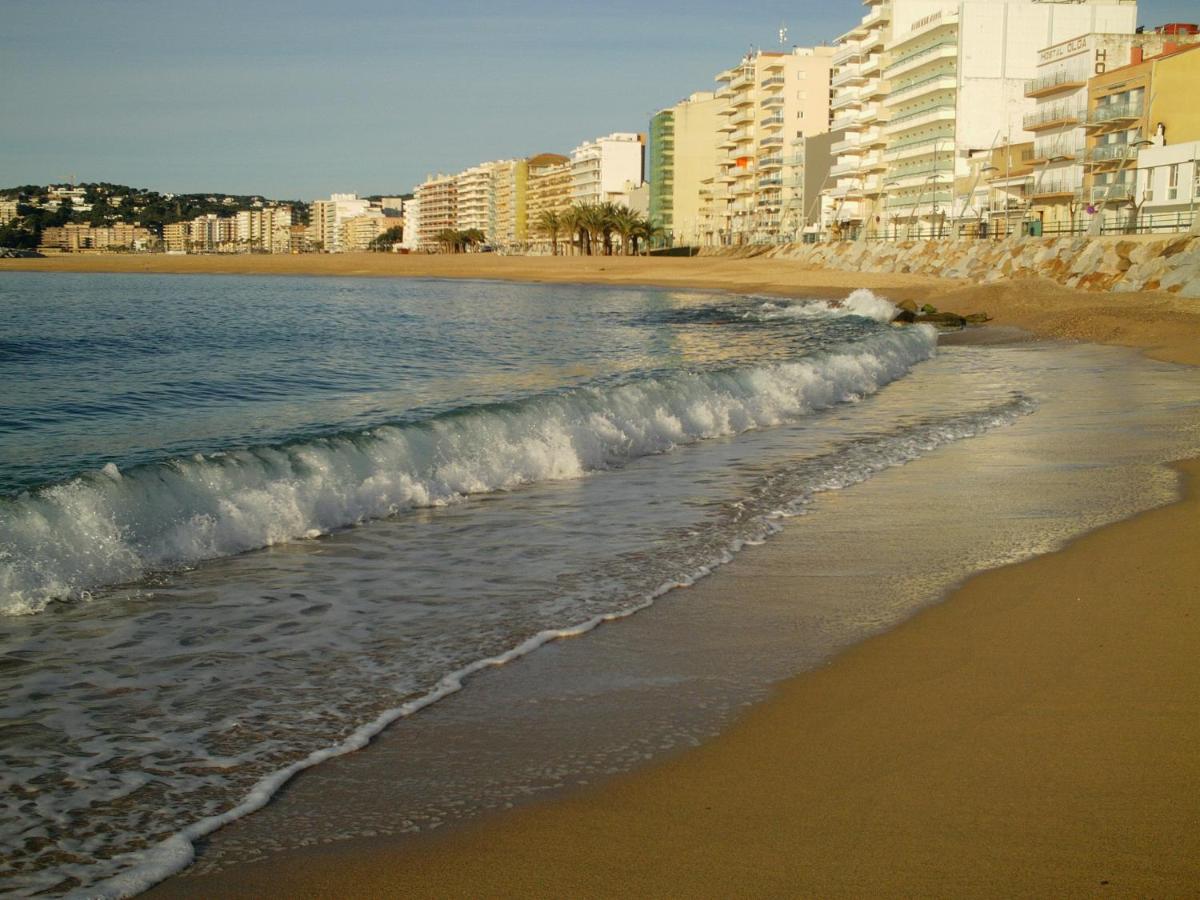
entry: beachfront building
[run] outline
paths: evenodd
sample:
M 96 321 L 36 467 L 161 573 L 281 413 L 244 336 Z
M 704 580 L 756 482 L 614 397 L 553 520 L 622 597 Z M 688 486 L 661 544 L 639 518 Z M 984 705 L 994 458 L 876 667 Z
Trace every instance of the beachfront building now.
M 272 206 L 255 209 L 240 211 L 234 215 L 234 240 L 241 248 L 254 251 L 276 253 L 288 253 L 290 249 L 290 230 L 292 223 L 292 208 L 287 206 Z
M 418 249 L 419 234 L 421 219 L 421 206 L 418 198 L 414 196 L 410 199 L 405 199 L 402 210 L 404 222 L 404 227 L 401 247 L 405 250 L 411 252 Z
M 341 252 L 341 226 L 344 221 L 364 214 L 370 206 L 369 201 L 359 198 L 355 193 L 335 193 L 327 200 L 315 200 L 310 206 L 310 219 L 308 229 L 308 242 L 312 249 L 330 253 Z
M 1086 158 L 1088 132 L 1099 127 L 1087 124 L 1090 79 L 1131 63 L 1135 57 L 1146 58 L 1156 56 L 1196 38 L 1195 26 L 1173 25 L 1154 30 L 1115 34 L 1085 34 L 1039 51 L 1038 76 L 1026 84 L 1025 96 L 1035 98 L 1035 110 L 1025 116 L 1025 128 L 1035 134 L 1037 172 L 1031 198 L 1031 220 L 1039 221 L 1046 231 L 1055 232 L 1080 228 L 1085 208 L 1090 201 L 1085 182 L 1092 171 L 1112 170 L 1121 160 L 1103 157 L 1112 151 L 1101 151 L 1101 159 Z
M 1025 130 L 1025 117 L 1035 111 L 1036 98 L 1028 96 L 1027 85 L 1038 76 L 1038 50 L 1084 33 L 1132 34 L 1136 21 L 1136 4 L 1130 0 L 1088 0 L 1079 3 L 1039 2 L 1035 0 L 966 0 L 928 14 L 901 1 L 893 14 L 892 35 L 885 45 L 887 169 L 883 172 L 887 215 L 902 218 L 920 234 L 953 235 L 979 221 L 978 210 L 971 205 L 974 190 L 959 190 L 962 180 L 971 176 L 970 160 L 1005 144 L 1026 141 L 1034 136 Z M 1033 151 L 1048 150 L 1050 159 L 1060 155 L 1052 137 L 1043 137 Z
M 362 252 L 372 249 L 371 244 L 379 237 L 392 228 L 402 227 L 404 223 L 403 217 L 385 216 L 380 209 L 372 209 L 361 215 L 346 220 L 341 223 L 340 247 L 342 252 Z
M 1181 193 L 1178 178 L 1185 170 L 1177 156 L 1187 156 L 1187 151 L 1175 151 L 1177 145 L 1189 145 L 1200 140 L 1200 117 L 1195 99 L 1196 86 L 1200 83 L 1200 44 L 1193 43 L 1194 30 L 1183 40 L 1167 40 L 1158 56 L 1146 57 L 1142 46 L 1132 48 L 1130 64 L 1096 76 L 1089 81 L 1089 101 L 1086 121 L 1087 147 L 1085 186 L 1089 230 L 1138 227 L 1147 192 L 1151 191 L 1152 211 L 1168 213 L 1172 198 L 1177 204 Z M 1166 182 L 1157 185 L 1159 167 L 1165 168 Z
M 568 211 L 573 203 L 572 182 L 572 162 L 570 158 L 559 154 L 544 153 L 527 159 L 526 215 L 528 234 L 528 246 L 533 252 L 546 253 L 551 251 L 551 237 L 540 230 L 538 223 L 544 212 L 552 212 L 560 216 Z
M 18 199 L 8 199 L 0 198 L 0 225 L 7 224 L 18 217 Z
M 415 189 L 415 198 L 420 207 L 420 218 L 417 244 L 420 249 L 433 252 L 439 248 L 439 234 L 447 230 L 459 229 L 457 214 L 457 179 L 454 175 L 440 175 L 427 177 L 426 181 Z
M 1023 116 L 1032 111 L 1033 100 L 1024 95 L 1025 82 L 1036 76 L 1037 50 L 1081 34 L 1132 32 L 1137 9 L 1134 0 L 1082 0 L 1078 2 L 1043 2 L 1039 0 L 867 0 L 868 12 L 858 26 L 836 39 L 834 59 L 834 127 L 849 130 L 849 140 L 837 148 L 829 190 L 838 232 L 845 237 L 869 231 L 890 232 L 888 219 L 901 218 L 908 232 L 950 233 L 955 219 L 977 222 L 977 213 L 956 200 L 955 182 L 970 173 L 969 160 L 1004 143 L 1019 143 L 1031 137 L 1024 130 Z
M 795 48 L 789 52 L 756 51 L 744 57 L 738 65 L 717 74 L 718 125 L 717 170 L 702 195 L 701 220 L 702 242 L 709 245 L 725 245 L 784 240 L 795 237 L 784 230 L 784 209 L 796 205 L 790 201 L 803 184 L 803 140 L 829 131 L 832 48 Z
M 501 162 L 486 162 L 472 167 L 456 176 L 457 210 L 458 230 L 477 230 L 485 235 L 487 243 L 494 243 L 496 238 L 496 174 Z
M 717 168 L 718 111 L 725 103 L 712 92 L 698 92 L 671 107 L 661 110 L 650 121 L 650 165 L 648 214 L 650 219 L 662 227 L 668 244 L 698 246 L 701 241 L 700 217 L 701 191 L 707 181 L 710 185 Z
M 571 156 L 571 196 L 574 203 L 596 203 L 611 202 L 629 206 L 629 198 L 626 184 L 641 185 L 644 180 L 645 135 L 633 133 L 614 133 L 582 144 L 573 150 Z
M 94 227 L 87 224 L 69 223 L 63 226 L 43 228 L 38 249 L 65 252 L 131 250 L 148 249 L 154 238 L 147 228 L 126 223 L 115 223 L 108 226 Z
M 526 202 L 529 164 L 527 160 L 506 160 L 496 164 L 493 174 L 495 205 L 495 220 L 493 242 L 499 247 L 507 249 L 517 249 L 525 243 L 528 236 Z

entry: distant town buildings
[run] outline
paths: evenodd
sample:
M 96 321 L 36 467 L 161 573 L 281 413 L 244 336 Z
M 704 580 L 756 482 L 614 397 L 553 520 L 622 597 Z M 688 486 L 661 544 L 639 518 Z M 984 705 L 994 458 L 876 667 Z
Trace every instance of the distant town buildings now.
M 155 237 L 144 227 L 120 223 L 110 226 L 94 227 L 89 225 L 72 223 L 62 226 L 48 227 L 43 230 L 39 249 L 65 252 L 129 250 L 148 250 Z

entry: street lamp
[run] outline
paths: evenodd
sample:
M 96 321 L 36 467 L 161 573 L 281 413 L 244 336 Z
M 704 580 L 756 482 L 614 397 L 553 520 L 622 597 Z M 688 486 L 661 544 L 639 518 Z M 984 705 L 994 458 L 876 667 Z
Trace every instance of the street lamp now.
M 888 207 L 886 202 L 889 195 L 889 188 L 900 186 L 898 181 L 892 180 L 884 184 L 882 193 L 882 197 L 884 205 L 885 215 Z M 898 236 L 897 233 L 896 218 L 893 214 L 890 219 L 893 226 L 893 233 L 892 240 L 896 240 Z M 885 224 L 885 238 L 886 236 L 886 222 Z

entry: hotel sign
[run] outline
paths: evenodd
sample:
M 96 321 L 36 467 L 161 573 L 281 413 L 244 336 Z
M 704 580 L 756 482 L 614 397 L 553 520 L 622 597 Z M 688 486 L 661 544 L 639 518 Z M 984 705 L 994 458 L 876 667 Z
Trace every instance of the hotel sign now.
M 1090 40 L 1088 36 L 1084 36 L 1048 48 L 1038 52 L 1038 65 L 1040 66 L 1086 54 L 1089 49 Z M 1107 68 L 1107 49 L 1100 47 L 1095 48 L 1092 70 L 1094 75 L 1103 74 Z

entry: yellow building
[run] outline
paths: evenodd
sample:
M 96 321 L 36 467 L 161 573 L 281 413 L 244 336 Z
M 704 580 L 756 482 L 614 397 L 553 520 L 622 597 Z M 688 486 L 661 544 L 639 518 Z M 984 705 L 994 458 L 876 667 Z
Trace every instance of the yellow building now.
M 550 236 L 540 231 L 537 224 L 542 213 L 549 211 L 561 215 L 572 206 L 571 159 L 559 154 L 544 153 L 527 159 L 526 215 L 528 234 L 527 240 L 535 249 L 545 252 L 549 250 L 551 242 Z
M 508 160 L 498 164 L 494 174 L 495 180 L 495 230 L 494 241 L 500 247 L 507 249 L 518 249 L 528 240 L 527 195 L 529 165 L 528 160 Z
M 348 219 L 341 223 L 340 245 L 343 252 L 361 252 L 369 250 L 371 242 L 391 228 L 403 226 L 403 218 L 378 215 L 362 215 Z
M 666 231 L 669 243 L 680 245 L 700 245 L 700 214 L 703 190 L 705 202 L 711 198 L 711 182 L 717 170 L 719 109 L 726 105 L 711 92 L 698 92 L 683 101 L 656 114 L 651 121 L 649 217 Z

